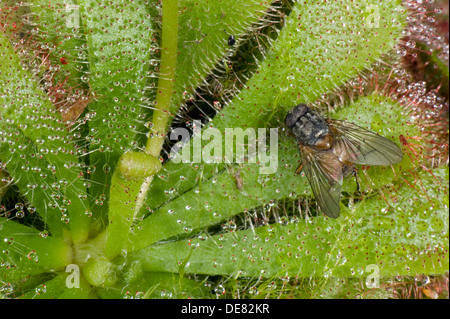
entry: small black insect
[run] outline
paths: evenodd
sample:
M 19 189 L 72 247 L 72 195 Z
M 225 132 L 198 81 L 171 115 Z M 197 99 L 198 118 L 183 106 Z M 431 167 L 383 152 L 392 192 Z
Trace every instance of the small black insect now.
M 314 195 L 320 207 L 326 215 L 332 218 L 337 218 L 340 214 L 340 195 L 343 178 L 353 172 L 354 164 L 377 165 L 389 165 L 399 163 L 402 159 L 403 155 L 399 147 L 388 139 L 350 123 L 324 118 L 318 113 L 311 110 L 306 104 L 299 104 L 289 111 L 285 119 L 285 125 L 290 128 L 298 143 L 303 162 L 297 167 L 296 174 L 304 170 L 312 189 Z
M 230 47 L 234 46 L 234 45 L 236 42 L 236 40 L 233 35 L 230 35 L 228 39 L 228 44 Z

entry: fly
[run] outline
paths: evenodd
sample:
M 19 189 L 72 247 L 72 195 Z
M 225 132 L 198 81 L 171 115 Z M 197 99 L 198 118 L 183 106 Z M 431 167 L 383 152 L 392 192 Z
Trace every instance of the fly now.
M 299 104 L 290 110 L 285 118 L 285 124 L 292 132 L 297 140 L 302 159 L 301 163 L 295 173 L 299 173 L 303 170 L 311 186 L 314 195 L 322 211 L 331 218 L 337 218 L 340 214 L 340 195 L 343 178 L 352 173 L 354 168 L 354 164 L 375 165 L 391 165 L 400 162 L 403 157 L 401 149 L 394 143 L 388 139 L 377 134 L 350 123 L 325 118 L 304 104 Z

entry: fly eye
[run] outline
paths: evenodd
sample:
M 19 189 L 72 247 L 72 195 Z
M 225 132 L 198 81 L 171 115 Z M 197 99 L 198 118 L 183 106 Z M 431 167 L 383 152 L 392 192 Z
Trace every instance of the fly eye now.
M 289 128 L 293 127 L 297 121 L 299 117 L 294 114 L 295 113 L 290 112 L 286 115 L 285 120 L 285 125 Z
M 300 117 L 301 117 L 307 112 L 308 108 L 305 104 L 300 104 L 295 107 L 291 109 L 288 113 L 285 118 L 285 125 L 290 128 L 293 127 Z

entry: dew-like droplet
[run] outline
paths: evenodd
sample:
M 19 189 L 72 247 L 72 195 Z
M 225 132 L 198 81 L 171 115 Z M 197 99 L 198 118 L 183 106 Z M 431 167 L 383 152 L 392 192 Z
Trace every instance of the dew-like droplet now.
M 67 214 L 63 214 L 61 217 L 61 221 L 67 224 L 69 223 L 70 219 L 68 215 Z
M 406 46 L 410 48 L 414 48 L 416 46 L 416 42 L 412 40 L 408 41 L 408 43 L 407 41 Z
M 249 288 L 249 294 L 254 295 L 258 295 L 259 293 L 259 292 L 256 286 L 253 286 Z
M 214 289 L 215 294 L 218 295 L 223 295 L 227 292 L 226 291 L 223 285 L 222 284 L 218 284 L 220 285 L 217 285 Z
M 104 174 L 105 173 L 107 174 L 110 173 L 111 169 L 112 168 L 108 165 L 106 163 L 103 167 Z
M 10 245 L 12 245 L 14 242 L 14 238 L 12 237 L 5 237 L 4 239 L 4 243 Z
M 47 238 L 49 234 L 47 230 L 45 230 L 39 233 L 39 237 L 43 238 Z
M 276 282 L 275 281 L 271 281 L 267 286 L 267 288 L 271 289 L 273 290 L 277 288 Z
M 31 250 L 33 251 L 29 252 L 27 256 L 29 260 L 34 261 L 32 262 L 38 263 L 38 256 L 35 250 Z
M 40 295 L 41 294 L 45 294 L 47 292 L 47 288 L 45 284 L 42 284 L 37 287 L 35 289 L 36 294 Z
M 103 205 L 103 201 L 99 199 L 97 199 L 96 198 L 95 203 L 97 206 L 102 206 Z
M 24 217 L 25 216 L 25 212 L 21 210 L 19 211 L 17 211 L 15 215 L 16 218 L 20 219 Z

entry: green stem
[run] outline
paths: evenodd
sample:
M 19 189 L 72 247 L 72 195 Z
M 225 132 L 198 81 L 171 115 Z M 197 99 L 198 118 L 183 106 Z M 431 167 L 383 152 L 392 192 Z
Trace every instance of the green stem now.
M 153 179 L 154 175 L 160 168 L 159 156 L 161 151 L 166 130 L 169 120 L 169 110 L 174 88 L 175 71 L 177 56 L 178 18 L 178 0 L 163 0 L 162 37 L 161 63 L 156 98 L 156 108 L 153 115 L 153 133 L 147 142 L 145 154 L 132 152 L 123 154 L 118 165 L 119 173 L 113 175 L 110 202 L 111 207 L 109 214 L 108 238 L 106 248 L 106 258 L 111 259 L 120 253 L 129 234 L 131 223 L 135 220 L 144 204 L 146 195 Z M 128 201 L 123 198 L 123 190 L 127 190 L 125 197 L 130 197 L 135 204 L 134 207 L 128 206 Z M 115 209 L 124 205 L 123 209 Z M 101 267 L 107 265 L 100 262 Z
M 161 151 L 170 116 L 170 105 L 173 93 L 175 77 L 175 72 L 178 52 L 177 50 L 178 28 L 178 0 L 163 0 L 162 33 L 162 44 L 160 70 L 156 99 L 156 108 L 153 114 L 152 122 L 153 124 L 152 133 L 146 144 L 146 153 L 158 158 Z M 153 175 L 145 178 L 144 182 L 141 187 L 136 203 L 134 217 L 136 217 L 140 209 L 144 203 L 145 197 L 153 179 Z
M 169 109 L 173 91 L 177 58 L 178 21 L 178 0 L 163 0 L 162 31 L 162 45 L 160 71 L 156 99 L 156 109 L 154 112 L 152 120 L 153 126 L 152 131 L 152 135 L 148 140 L 146 146 L 146 152 L 153 156 L 159 157 L 170 115 Z

